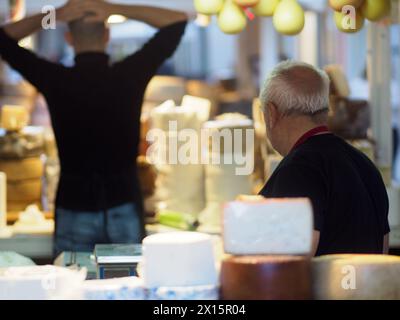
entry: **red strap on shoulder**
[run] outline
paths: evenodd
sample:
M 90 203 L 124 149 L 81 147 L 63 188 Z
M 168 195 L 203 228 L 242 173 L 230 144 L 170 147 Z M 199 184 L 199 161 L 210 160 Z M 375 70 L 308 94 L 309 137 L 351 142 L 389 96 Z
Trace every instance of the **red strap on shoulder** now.
M 299 139 L 295 144 L 292 149 L 293 150 L 304 143 L 310 138 L 317 135 L 323 134 L 330 133 L 330 132 L 327 126 L 319 126 L 308 131 L 302 136 Z

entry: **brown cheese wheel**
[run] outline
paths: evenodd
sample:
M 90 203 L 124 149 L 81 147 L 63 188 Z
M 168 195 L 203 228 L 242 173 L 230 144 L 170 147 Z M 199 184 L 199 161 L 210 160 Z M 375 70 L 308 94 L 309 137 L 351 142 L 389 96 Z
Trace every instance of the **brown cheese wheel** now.
M 7 182 L 7 197 L 8 201 L 14 201 L 21 202 L 25 201 L 34 203 L 35 202 L 40 201 L 41 197 L 41 190 L 42 188 L 41 179 L 33 179 L 29 180 L 14 182 Z
M 221 295 L 223 300 L 304 300 L 311 299 L 311 267 L 309 258 L 298 256 L 232 256 L 227 258 L 222 262 L 221 271 Z
M 20 160 L 14 159 L 16 160 L 0 160 L 0 172 L 5 172 L 7 176 L 7 181 L 16 181 L 30 179 L 34 179 L 41 178 L 43 174 L 44 170 L 43 164 L 40 157 L 31 157 L 33 158 L 28 158 Z

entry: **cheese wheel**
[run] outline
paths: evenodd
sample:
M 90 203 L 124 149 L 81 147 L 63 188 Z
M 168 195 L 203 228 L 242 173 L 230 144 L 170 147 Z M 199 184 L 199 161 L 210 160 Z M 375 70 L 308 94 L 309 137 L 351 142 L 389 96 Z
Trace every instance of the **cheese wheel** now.
M 147 288 L 172 287 L 202 286 L 209 285 L 217 285 L 218 280 L 214 255 L 213 239 L 209 235 L 196 232 L 172 232 L 152 235 L 145 238 L 143 242 L 143 253 L 144 261 L 142 266 L 144 282 Z
M 84 300 L 146 300 L 147 295 L 141 279 L 134 277 L 122 277 L 124 278 L 119 278 L 96 280 L 87 280 L 83 282 L 82 289 L 83 293 L 82 293 Z
M 1 111 L 1 127 L 8 131 L 18 131 L 24 128 L 28 123 L 29 119 L 28 112 L 26 108 L 22 106 L 12 106 L 4 105 Z
M 16 182 L 8 181 L 7 184 L 7 197 L 9 201 L 17 201 L 21 202 L 24 201 L 33 202 L 40 201 L 41 197 L 41 187 L 42 189 L 41 179 L 33 179 L 29 180 L 25 180 Z
M 7 201 L 7 206 L 8 212 L 20 212 L 25 211 L 28 206 L 31 205 L 35 205 L 39 207 L 39 208 L 41 207 L 40 200 L 39 198 L 37 201 Z
M 320 300 L 383 300 L 400 299 L 400 257 L 383 255 L 356 255 L 349 254 L 345 255 L 333 255 L 321 256 L 312 260 L 313 294 L 315 299 Z
M 218 300 L 219 296 L 219 288 L 216 286 L 196 286 L 192 287 L 168 287 L 152 288 L 148 290 L 148 300 Z
M 311 298 L 311 272 L 310 261 L 307 257 L 293 256 L 232 256 L 224 259 L 221 268 L 221 295 L 224 300 L 306 300 Z
M 236 201 L 228 203 L 224 208 L 223 223 L 224 248 L 226 253 L 238 255 L 255 255 L 286 254 L 301 255 L 310 253 L 312 248 L 313 218 L 313 214 L 311 202 L 305 198 L 286 199 L 265 199 L 258 201 Z
M 40 157 L 32 157 L 32 158 L 9 160 L 0 160 L 0 172 L 5 172 L 7 175 L 7 181 L 16 181 L 30 179 L 41 178 L 44 172 L 43 164 Z

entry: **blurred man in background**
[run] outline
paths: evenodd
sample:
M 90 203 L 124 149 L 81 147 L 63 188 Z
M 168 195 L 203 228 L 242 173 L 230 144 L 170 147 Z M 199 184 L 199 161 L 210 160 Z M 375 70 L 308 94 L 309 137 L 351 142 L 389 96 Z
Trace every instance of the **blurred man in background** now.
M 184 33 L 187 21 L 186 14 L 176 11 L 151 7 L 113 4 L 100 0 L 72 0 L 56 11 L 57 20 L 68 23 L 69 31 L 65 37 L 75 51 L 75 66 L 71 68 L 49 62 L 18 45 L 18 41 L 41 29 L 43 14 L 35 15 L 7 25 L 0 29 L 0 55 L 42 93 L 47 101 L 59 151 L 61 170 L 56 202 L 56 223 L 55 246 L 57 253 L 64 251 L 91 251 L 96 243 L 139 243 L 144 235 L 143 210 L 142 199 L 137 174 L 136 162 L 140 137 L 140 121 L 141 107 L 146 86 L 164 61 L 174 53 Z M 160 30 L 140 51 L 111 66 L 106 50 L 110 34 L 105 22 L 111 14 L 117 14 L 146 23 Z

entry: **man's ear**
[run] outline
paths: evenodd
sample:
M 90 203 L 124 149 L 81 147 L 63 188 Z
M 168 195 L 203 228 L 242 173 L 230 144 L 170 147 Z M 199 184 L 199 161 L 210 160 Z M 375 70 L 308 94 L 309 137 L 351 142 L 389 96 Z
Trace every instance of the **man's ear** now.
M 67 43 L 71 46 L 73 46 L 73 37 L 70 31 L 66 31 L 68 32 L 65 32 L 64 37 Z
M 267 108 L 268 116 L 268 120 L 269 128 L 273 129 L 277 124 L 279 120 L 280 116 L 279 112 L 275 104 L 271 103 L 269 103 Z

